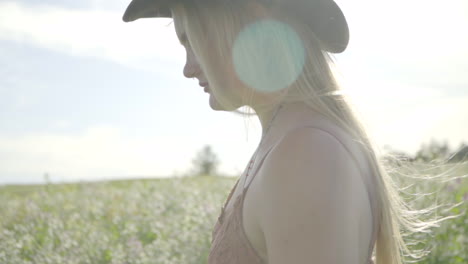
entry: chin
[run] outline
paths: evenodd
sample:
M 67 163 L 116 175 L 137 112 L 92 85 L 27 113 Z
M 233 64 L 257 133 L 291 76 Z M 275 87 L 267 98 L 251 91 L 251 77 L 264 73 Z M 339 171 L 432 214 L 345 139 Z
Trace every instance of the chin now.
M 224 109 L 211 93 L 209 93 L 209 104 L 212 109 L 215 110 L 221 111 L 224 110 Z
M 226 107 L 220 104 L 220 103 L 215 97 L 213 94 L 209 93 L 209 102 L 210 106 L 213 110 L 222 111 L 233 111 L 239 108 L 241 106 L 236 107 L 236 105 L 231 105 L 231 107 Z

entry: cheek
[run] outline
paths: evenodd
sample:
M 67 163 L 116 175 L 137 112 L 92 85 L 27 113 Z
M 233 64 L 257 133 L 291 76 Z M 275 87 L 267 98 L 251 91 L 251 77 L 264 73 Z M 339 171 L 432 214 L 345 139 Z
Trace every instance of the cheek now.
M 214 51 L 215 49 L 208 44 L 206 51 L 208 52 L 207 56 L 207 61 L 206 70 L 204 72 L 200 64 L 200 69 L 204 74 L 211 87 L 215 87 L 216 92 L 213 92 L 213 95 L 218 96 L 226 95 L 230 98 L 235 97 L 239 97 L 241 90 L 245 88 L 244 85 L 238 77 L 234 67 L 231 53 L 224 54 L 224 56 L 217 56 L 216 52 L 209 53 L 209 50 Z
M 226 54 L 220 58 L 216 58 L 214 54 L 213 54 L 210 59 L 210 64 L 211 62 L 213 72 L 215 76 L 219 76 L 224 82 L 234 83 L 234 84 L 238 82 L 238 77 L 232 62 L 232 58 L 230 54 Z

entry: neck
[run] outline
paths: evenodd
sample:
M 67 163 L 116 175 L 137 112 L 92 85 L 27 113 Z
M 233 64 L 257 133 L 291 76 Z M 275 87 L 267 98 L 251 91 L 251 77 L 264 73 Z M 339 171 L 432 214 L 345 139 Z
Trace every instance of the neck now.
M 261 124 L 262 130 L 262 138 L 267 133 L 268 127 L 272 125 L 272 126 L 277 127 L 285 125 L 284 119 L 287 115 L 287 119 L 294 119 L 294 116 L 299 114 L 301 111 L 312 110 L 305 103 L 299 102 L 295 102 L 291 103 L 281 103 L 282 106 L 277 113 L 276 111 L 280 104 L 273 105 L 265 109 L 254 109 Z M 276 114 L 276 117 L 273 116 Z
M 304 123 L 310 122 L 312 120 L 323 118 L 323 116 L 309 107 L 306 103 L 300 102 L 296 102 L 292 103 L 283 103 L 281 108 L 273 119 L 277 106 L 272 107 L 268 110 L 257 112 L 257 115 L 262 125 L 262 141 L 258 148 L 262 149 L 266 148 L 278 140 L 280 136 L 287 132 L 291 128 L 297 127 Z

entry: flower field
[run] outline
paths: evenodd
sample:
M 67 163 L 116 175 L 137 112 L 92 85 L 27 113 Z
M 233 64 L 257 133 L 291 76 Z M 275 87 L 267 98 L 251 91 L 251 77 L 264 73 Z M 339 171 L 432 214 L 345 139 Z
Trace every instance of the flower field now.
M 156 263 L 161 264 L 206 263 L 211 239 L 211 232 L 224 201 L 235 182 L 236 178 L 201 176 L 199 177 L 64 184 L 56 184 L 29 186 L 0 186 L 0 263 L 12 264 L 27 263 L 123 263 Z M 409 175 L 416 171 L 423 172 L 429 175 L 447 171 L 451 177 L 459 177 L 444 181 L 427 180 L 416 183 L 406 190 L 412 193 L 434 193 L 427 196 L 422 196 L 411 203 L 419 209 L 434 202 L 448 205 L 437 210 L 437 216 L 459 215 L 459 217 L 447 220 L 431 234 L 411 236 L 424 242 L 424 248 L 430 248 L 431 253 L 417 263 L 432 264 L 468 264 L 468 218 L 467 214 L 468 202 L 468 166 L 464 165 L 426 169 L 423 164 L 406 171 Z M 410 179 L 404 179 L 399 182 L 406 185 Z

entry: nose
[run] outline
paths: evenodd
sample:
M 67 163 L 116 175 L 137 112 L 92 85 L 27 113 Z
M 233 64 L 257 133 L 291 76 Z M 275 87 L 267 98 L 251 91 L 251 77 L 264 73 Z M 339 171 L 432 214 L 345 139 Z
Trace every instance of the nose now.
M 188 49 L 186 53 L 186 63 L 183 69 L 183 73 L 186 78 L 192 78 L 198 76 L 201 70 L 197 60 L 193 53 L 194 52 L 190 49 Z

